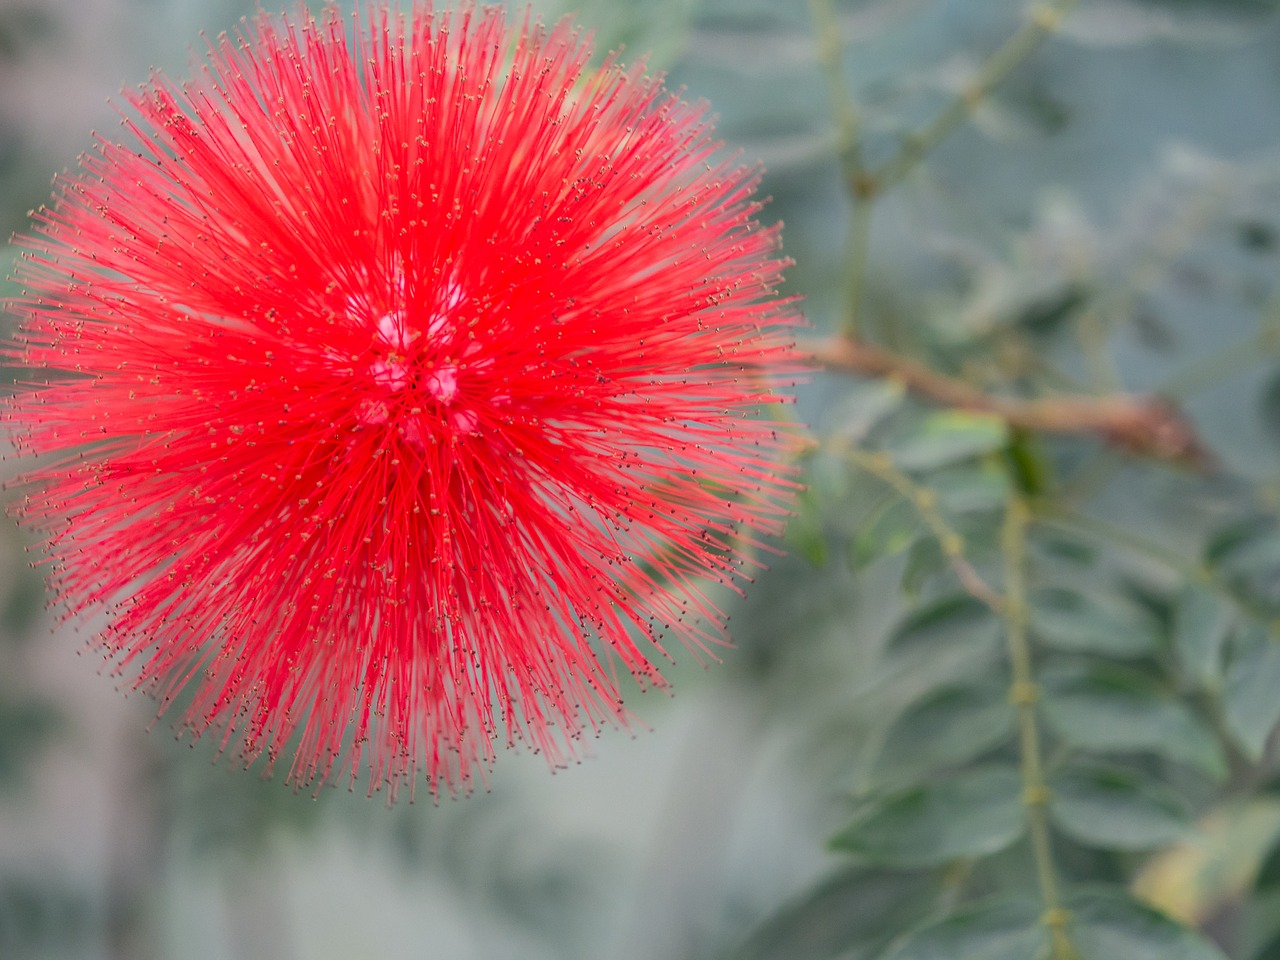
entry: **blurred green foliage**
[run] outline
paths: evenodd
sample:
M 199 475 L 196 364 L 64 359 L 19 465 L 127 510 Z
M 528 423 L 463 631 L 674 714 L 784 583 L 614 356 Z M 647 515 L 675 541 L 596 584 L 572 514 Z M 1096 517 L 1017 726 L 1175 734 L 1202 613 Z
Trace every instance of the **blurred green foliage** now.
M 1254 44 L 1276 36 L 1275 5 L 1141 2 L 949 5 L 953 43 L 936 34 L 938 10 L 813 0 L 831 149 L 800 164 L 833 173 L 844 222 L 783 212 L 816 329 L 811 342 L 823 371 L 808 396 L 816 442 L 792 544 L 811 563 L 891 576 L 902 585 L 894 625 L 880 633 L 870 681 L 845 677 L 849 697 L 868 690 L 869 705 L 846 707 L 862 742 L 843 754 L 850 812 L 831 840 L 833 856 L 847 861 L 837 888 L 822 883 L 744 941 L 735 957 L 943 958 L 1256 957 L 1274 950 L 1274 903 L 1236 853 L 1232 885 L 1176 879 L 1235 833 L 1206 834 L 1205 825 L 1236 817 L 1241 797 L 1266 790 L 1280 764 L 1274 734 L 1280 715 L 1280 641 L 1275 622 L 1280 552 L 1274 549 L 1276 450 L 1271 431 L 1280 294 L 1274 245 L 1280 179 L 1275 61 Z M 830 926 L 821 941 L 793 920 L 835 910 L 838 888 L 859 930 Z M 887 871 L 898 871 L 892 900 L 861 916 L 862 884 L 879 884 Z M 1245 843 L 1264 850 L 1277 839 L 1273 821 L 1257 818 Z M 1136 423 L 1121 426 L 1105 406 L 1147 405 Z M 1176 96 L 1182 108 L 1173 130 L 1156 119 Z M 1248 86 L 1226 77 L 1260 70 Z

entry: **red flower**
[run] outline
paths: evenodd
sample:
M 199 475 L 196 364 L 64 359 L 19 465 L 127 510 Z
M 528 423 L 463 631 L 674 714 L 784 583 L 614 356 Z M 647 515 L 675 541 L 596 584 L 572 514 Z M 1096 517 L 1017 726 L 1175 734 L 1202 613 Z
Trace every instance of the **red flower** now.
M 433 790 L 465 783 L 498 741 L 524 741 L 559 763 L 581 733 L 624 716 L 616 683 L 619 664 L 648 686 L 664 684 L 650 657 L 665 631 L 695 647 L 721 641 L 723 619 L 706 586 L 740 576 L 742 544 L 780 529 L 789 482 L 776 463 L 790 440 L 753 413 L 792 368 L 792 310 L 772 293 L 780 276 L 777 230 L 756 225 L 755 174 L 718 160 L 704 115 L 635 70 L 587 67 L 589 49 L 568 26 L 512 28 L 497 9 L 358 15 L 354 35 L 332 9 L 318 23 L 260 20 L 248 35 L 216 44 L 205 77 L 179 89 L 158 77 L 130 98 L 121 142 L 102 141 L 37 220 L 22 273 L 21 332 L 8 357 L 44 373 L 20 388 L 7 413 L 24 451 L 40 455 L 18 514 L 46 532 L 55 586 L 75 617 L 106 607 L 111 621 L 100 639 L 111 662 L 169 701 L 182 689 L 192 695 L 183 724 L 197 735 L 214 725 L 249 756 L 293 750 L 292 777 L 327 780 L 344 749 L 352 778 L 366 766 L 373 784 L 426 774 Z

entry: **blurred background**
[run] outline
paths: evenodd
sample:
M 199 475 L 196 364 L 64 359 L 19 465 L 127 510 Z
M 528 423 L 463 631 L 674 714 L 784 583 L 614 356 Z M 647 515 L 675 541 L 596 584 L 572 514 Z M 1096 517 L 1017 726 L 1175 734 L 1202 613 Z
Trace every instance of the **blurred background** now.
M 883 645 L 925 587 L 902 594 L 907 534 L 875 525 L 849 472 L 816 461 L 805 507 L 772 567 L 731 610 L 735 647 L 705 671 L 685 655 L 670 673 L 676 694 L 628 698 L 645 726 L 602 734 L 578 764 L 550 776 L 541 757 L 506 753 L 472 797 L 394 806 L 342 789 L 303 794 L 213 755 L 212 744 L 180 745 L 146 697 L 124 696 L 83 633 L 51 628 L 40 574 L 28 568 L 23 536 L 11 521 L 0 526 L 0 957 L 215 960 L 373 958 L 673 960 L 741 956 L 864 956 L 839 944 L 766 950 L 757 936 L 843 866 L 825 843 L 845 823 L 887 717 L 949 662 L 886 663 Z M 1244 355 L 1222 371 L 1195 365 L 1222 345 L 1254 334 L 1280 276 L 1280 31 L 1275 4 L 1254 0 L 1086 0 L 877 205 L 860 302 L 863 328 L 900 350 L 941 352 L 953 364 L 1035 372 L 1027 357 L 1049 358 L 1080 382 L 1097 374 L 1131 390 L 1164 389 L 1176 376 L 1182 403 L 1232 482 L 1206 486 L 1177 471 L 1130 466 L 1082 441 L 1053 455 L 1074 465 L 1102 463 L 1096 498 L 1187 548 L 1246 497 L 1262 503 L 1280 478 L 1280 386 L 1274 362 Z M 840 143 L 809 4 L 797 0 L 539 0 L 547 19 L 570 11 L 603 51 L 621 47 L 692 98 L 710 100 L 728 147 L 765 166 L 766 220 L 784 220 L 790 291 L 801 295 L 815 334 L 834 331 L 846 306 L 849 205 L 838 156 Z M 95 128 L 110 136 L 118 120 L 107 100 L 157 67 L 173 78 L 188 75 L 207 34 L 232 28 L 254 6 L 240 0 L 0 0 L 0 238 L 24 229 L 29 210 L 48 199 L 52 174 L 73 167 Z M 1031 5 L 1020 0 L 839 0 L 831 5 L 849 88 L 858 96 L 861 144 L 870 165 L 895 157 L 906 135 L 940 113 L 992 52 L 1027 25 Z M 802 390 L 798 414 L 820 435 L 841 431 L 884 399 L 872 383 L 820 372 Z M 1102 299 L 1104 354 L 1059 338 L 1065 318 L 1086 298 Z M 0 248 L 0 276 L 14 263 L 13 246 Z

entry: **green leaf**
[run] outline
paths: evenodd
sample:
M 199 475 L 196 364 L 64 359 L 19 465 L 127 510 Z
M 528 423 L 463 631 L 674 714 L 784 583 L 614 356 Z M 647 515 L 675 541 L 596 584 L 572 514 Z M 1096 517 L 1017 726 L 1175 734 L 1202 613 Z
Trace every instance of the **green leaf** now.
M 1054 564 L 1063 564 L 1079 569 L 1089 569 L 1097 564 L 1099 554 L 1097 548 L 1072 536 L 1054 530 L 1046 530 L 1038 534 L 1029 545 L 1035 552 Z
M 1257 541 L 1271 538 L 1274 533 L 1274 527 L 1266 517 L 1254 515 L 1233 522 L 1217 530 L 1208 540 L 1203 551 L 1203 561 L 1210 566 L 1221 566 L 1230 565 L 1233 555 L 1238 551 L 1248 548 Z
M 1183 702 L 1166 693 L 1155 681 L 1140 672 L 1117 665 L 1103 664 L 1048 667 L 1041 674 L 1043 716 L 1049 728 L 1067 743 L 1096 752 L 1149 752 L 1198 769 L 1217 779 L 1227 774 L 1227 764 L 1220 745 L 1209 727 Z
M 1280 532 L 1268 517 L 1251 517 L 1220 531 L 1210 540 L 1205 549 L 1205 561 L 1230 577 L 1245 577 L 1273 571 L 1280 566 Z
M 1231 626 L 1232 614 L 1230 607 L 1219 594 L 1200 584 L 1189 584 L 1178 597 L 1174 608 L 1173 647 L 1184 670 L 1202 687 L 1215 688 L 1220 681 L 1222 668 L 1222 649 Z
M 1029 497 L 1039 497 L 1049 492 L 1052 476 L 1052 468 L 1040 442 L 1032 433 L 1023 428 L 1011 430 L 1011 439 L 1005 453 L 1004 463 L 1013 484 L 1019 492 Z
M 1263 423 L 1273 443 L 1280 442 L 1280 370 L 1270 376 L 1259 398 L 1259 412 Z M 1260 226 L 1263 231 L 1269 230 L 1263 225 L 1254 223 L 1245 228 L 1255 237 L 1263 237 L 1274 244 L 1274 240 L 1265 233 L 1259 234 L 1255 232 Z
M 1002 449 L 1008 442 L 1008 428 L 1004 420 L 993 415 L 964 411 L 943 411 L 930 414 L 891 446 L 890 453 L 900 468 L 911 471 L 927 471 L 974 458 Z
M 875 561 L 903 552 L 911 546 L 922 533 L 923 527 L 917 511 L 911 503 L 895 496 L 872 514 L 853 541 L 851 558 L 855 569 L 860 569 Z
M 1192 822 L 1186 805 L 1178 795 L 1164 785 L 1126 769 L 1098 766 L 1081 766 L 1068 769 L 1054 776 L 1050 784 L 1050 815 L 1056 825 L 1066 833 L 1086 845 L 1115 850 L 1145 850 L 1169 845 L 1184 839 L 1192 833 Z
M 854 854 L 869 864 L 908 868 L 938 865 L 961 859 L 991 855 L 1011 845 L 1022 835 L 1026 825 L 1019 775 L 1008 767 L 988 767 L 968 772 L 947 781 L 898 793 L 874 804 L 832 840 L 833 848 Z
M 1068 928 L 1068 936 L 1082 960 L 1227 960 L 1226 956 L 1196 934 L 1156 911 L 1133 901 L 1121 892 L 1099 891 L 1083 891 L 1068 899 L 1066 905 L 1073 919 Z
M 1273 530 L 1259 536 L 1236 548 L 1224 561 L 1222 565 L 1227 572 L 1242 575 L 1265 573 L 1273 571 L 1280 566 L 1280 536 Z
M 1008 497 L 1010 488 L 1007 472 L 994 463 L 982 461 L 977 463 L 944 469 L 930 477 L 930 486 L 935 491 L 944 510 L 950 513 L 993 511 L 1003 507 Z
M 1256 891 L 1270 891 L 1280 887 L 1280 843 L 1274 843 L 1267 853 L 1260 866 L 1254 884 Z
M 1120 658 L 1137 658 L 1156 652 L 1159 646 L 1159 637 L 1154 623 L 1137 608 L 1116 598 L 1106 601 L 1070 590 L 1051 588 L 1037 591 L 1031 598 L 1030 622 L 1035 635 L 1043 642 L 1058 649 L 1075 652 L 1092 652 Z
M 888 649 L 899 650 L 914 647 L 930 647 L 979 633 L 987 634 L 998 622 L 988 607 L 968 594 L 959 593 L 946 596 L 916 608 L 907 614 L 892 631 L 887 644 Z
M 1226 908 L 1246 901 L 1256 880 L 1261 890 L 1260 868 L 1269 849 L 1280 835 L 1280 798 L 1244 794 L 1214 805 L 1196 818 L 1196 837 L 1146 860 L 1129 889 L 1143 902 L 1184 921 L 1217 916 Z
M 944 554 L 937 540 L 932 536 L 919 538 L 910 548 L 902 571 L 901 588 L 905 596 L 912 600 L 919 597 L 928 581 L 933 577 L 952 573 L 949 557 Z
M 991 675 L 1005 673 L 1005 652 L 998 623 L 993 622 L 980 629 L 959 633 L 933 646 L 915 645 L 888 651 L 860 687 L 895 713 L 905 704 L 915 702 L 937 689 L 956 685 L 967 680 L 978 682 Z
M 821 507 L 810 489 L 806 489 L 798 499 L 797 511 L 788 524 L 785 536 L 787 542 L 794 552 L 806 560 L 815 567 L 825 567 L 828 557 L 827 539 L 825 535 Z
M 757 929 L 729 957 L 736 960 L 848 960 L 876 957 L 900 932 L 917 924 L 932 911 L 942 884 L 935 870 L 925 874 L 860 869 L 848 870 L 821 883 L 799 900 L 782 909 Z
M 872 771 L 872 783 L 876 785 L 911 783 L 939 769 L 965 764 L 1010 739 L 1015 731 L 1016 711 L 1008 699 L 1006 686 L 988 683 L 948 686 L 935 691 L 902 714 L 889 729 Z
M 998 144 L 1020 144 L 1034 138 L 1056 133 L 1067 124 L 1070 113 L 1064 105 L 1043 91 L 1022 89 L 1017 91 L 1006 91 L 985 98 L 972 114 L 974 128 Z M 1033 302 L 1025 305 L 1023 312 L 1043 315 L 1052 311 L 1052 306 Z M 1003 324 L 1011 324 L 1018 321 L 1002 318 Z M 1019 304 L 1011 303 L 1008 307 L 1013 308 Z
M 1250 625 L 1237 632 L 1233 645 L 1234 653 L 1223 692 L 1223 708 L 1226 727 L 1247 757 L 1255 763 L 1261 760 L 1271 734 L 1280 720 L 1280 647 L 1262 626 Z
M 941 687 L 954 686 L 968 679 L 986 679 L 996 671 L 1003 675 L 1006 671 L 1002 665 L 1005 657 L 1001 622 L 989 609 L 968 595 L 955 594 L 920 606 L 908 613 L 889 634 L 883 653 L 872 673 L 864 682 L 868 690 L 886 698 L 893 716 L 906 705 Z
M 907 394 L 905 386 L 899 380 L 885 379 L 860 384 L 847 393 L 833 406 L 830 416 L 832 437 L 859 444 L 878 425 L 901 407 Z
M 1252 960 L 1280 960 L 1280 934 L 1278 934 L 1270 940 L 1257 952 L 1252 956 Z
M 934 576 L 945 576 L 952 585 L 956 581 L 951 557 L 943 551 L 941 541 L 931 533 L 918 539 L 908 552 L 902 575 L 903 591 L 910 596 L 916 596 L 923 590 L 927 581 Z M 999 534 L 999 524 L 992 521 L 990 515 L 970 514 L 961 516 L 953 523 L 953 529 L 961 538 L 964 553 L 971 562 L 980 563 L 980 559 L 999 555 L 995 542 Z
M 1050 948 L 1047 928 L 1041 922 L 1043 909 L 1037 901 L 1020 898 L 1003 898 L 969 906 L 946 919 L 913 931 L 883 956 L 880 960 L 1048 960 Z

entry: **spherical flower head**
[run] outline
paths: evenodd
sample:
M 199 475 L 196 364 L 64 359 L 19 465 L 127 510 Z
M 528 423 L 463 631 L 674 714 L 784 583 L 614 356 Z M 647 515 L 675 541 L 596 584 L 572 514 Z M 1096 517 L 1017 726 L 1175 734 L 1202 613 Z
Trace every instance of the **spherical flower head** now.
M 19 333 L 5 354 L 31 369 L 7 409 L 21 451 L 40 457 L 25 476 L 18 516 L 44 533 L 51 582 L 74 619 L 106 611 L 100 642 L 113 669 L 183 707 L 182 726 L 197 735 L 211 728 L 248 758 L 285 756 L 297 781 L 324 781 L 343 771 L 376 785 L 426 779 L 431 790 L 464 788 L 503 743 L 523 742 L 561 764 L 582 733 L 625 718 L 618 681 L 624 670 L 652 688 L 667 636 L 695 649 L 724 640 L 716 584 L 733 584 L 758 538 L 779 532 L 792 484 L 778 462 L 793 442 L 766 411 L 795 367 L 792 306 L 779 296 L 778 232 L 757 224 L 756 174 L 721 158 L 701 109 L 682 102 L 638 70 L 589 66 L 589 48 L 568 25 L 509 24 L 500 10 L 471 7 L 266 19 L 212 45 L 202 77 L 179 87 L 158 76 L 128 98 L 120 140 L 100 139 L 26 237 Z

